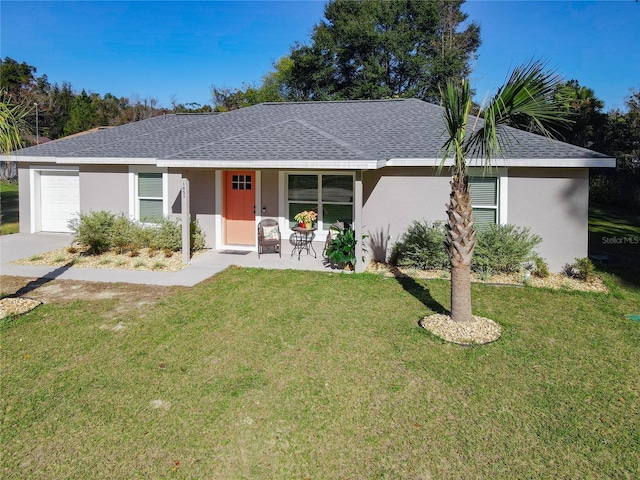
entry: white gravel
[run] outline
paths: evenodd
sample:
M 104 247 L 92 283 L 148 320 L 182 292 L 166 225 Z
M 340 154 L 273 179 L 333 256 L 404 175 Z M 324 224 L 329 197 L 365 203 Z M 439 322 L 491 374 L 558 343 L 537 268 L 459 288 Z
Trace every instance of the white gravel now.
M 452 321 L 450 316 L 441 314 L 435 314 L 424 318 L 419 322 L 422 327 L 437 336 L 447 341 L 462 345 L 476 345 L 489 343 L 498 340 L 501 334 L 501 326 L 492 320 L 483 317 L 473 316 L 472 322 L 456 322 Z

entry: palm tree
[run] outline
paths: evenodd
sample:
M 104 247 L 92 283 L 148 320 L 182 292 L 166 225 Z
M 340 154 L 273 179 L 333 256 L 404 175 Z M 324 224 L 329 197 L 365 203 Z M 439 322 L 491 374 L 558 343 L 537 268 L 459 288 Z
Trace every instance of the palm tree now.
M 508 80 L 493 97 L 487 100 L 472 125 L 468 125 L 472 103 L 472 92 L 468 80 L 448 82 L 442 94 L 444 113 L 448 139 L 443 147 L 445 154 L 441 164 L 452 154 L 454 160 L 450 199 L 447 209 L 448 220 L 446 244 L 451 264 L 451 320 L 455 322 L 470 322 L 472 318 L 470 281 L 471 263 L 476 240 L 469 186 L 467 159 L 472 156 L 479 158 L 484 166 L 490 168 L 494 157 L 502 154 L 512 139 L 506 125 L 524 128 L 552 138 L 553 126 L 566 123 L 566 109 L 561 99 L 554 95 L 561 80 L 553 72 L 547 71 L 541 61 L 532 61 L 515 69 Z
M 0 93 L 0 154 L 9 155 L 11 152 L 20 148 L 24 145 L 23 141 L 23 137 L 29 134 L 29 128 L 25 118 L 30 113 L 30 109 L 18 104 L 12 104 L 3 89 Z
M 30 109 L 18 104 L 11 104 L 9 95 L 8 97 L 3 89 L 0 93 L 0 155 L 9 155 L 14 151 L 24 146 L 23 138 L 30 133 L 30 129 L 26 120 L 27 115 L 30 113 Z M 14 171 L 14 164 L 8 160 L 2 160 L 0 163 L 0 180 L 8 180 Z

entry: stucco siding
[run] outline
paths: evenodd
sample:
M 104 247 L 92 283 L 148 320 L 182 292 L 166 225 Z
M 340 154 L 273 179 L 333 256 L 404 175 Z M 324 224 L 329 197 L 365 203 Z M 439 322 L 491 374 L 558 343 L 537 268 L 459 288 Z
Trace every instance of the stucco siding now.
M 376 260 L 385 260 L 390 253 L 393 245 L 414 220 L 427 221 L 446 220 L 445 205 L 448 201 L 450 190 L 448 173 L 444 172 L 439 176 L 435 176 L 435 168 L 400 168 L 396 167 L 363 172 L 363 232 L 369 236 L 367 248 L 370 256 Z
M 575 258 L 587 257 L 588 251 L 588 169 L 538 169 L 509 169 L 508 223 L 529 227 L 532 232 L 542 237 L 543 241 L 538 248 L 538 252 L 547 262 L 552 271 L 559 271 L 564 264 L 573 262 Z
M 30 175 L 29 166 L 25 164 L 18 164 L 19 206 L 19 231 L 22 233 L 31 233 L 31 188 L 33 188 L 30 182 Z
M 82 213 L 87 213 L 91 211 L 107 210 L 117 214 L 121 213 L 129 216 L 129 186 L 128 167 L 124 166 L 104 166 L 82 165 L 79 172 L 80 208 Z
M 278 170 L 261 170 L 261 199 L 262 211 L 261 215 L 264 217 L 269 217 L 278 218 L 278 194 Z
M 207 248 L 215 248 L 215 171 L 212 169 L 170 169 L 169 196 L 169 209 L 172 214 L 181 214 L 182 210 L 181 201 L 181 195 L 182 177 L 189 179 L 190 199 L 190 212 L 193 219 L 197 220 L 205 236 L 206 244 Z

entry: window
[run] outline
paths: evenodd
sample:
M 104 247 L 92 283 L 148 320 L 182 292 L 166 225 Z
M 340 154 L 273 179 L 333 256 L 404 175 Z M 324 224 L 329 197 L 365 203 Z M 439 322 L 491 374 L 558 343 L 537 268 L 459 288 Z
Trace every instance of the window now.
M 137 187 L 138 219 L 143 222 L 157 222 L 163 218 L 163 173 L 137 173 Z
M 252 190 L 252 175 L 233 174 L 232 177 L 232 190 Z
M 288 217 L 290 229 L 298 224 L 293 219 L 296 214 L 304 210 L 315 210 L 318 214 L 318 230 L 328 230 L 331 224 L 339 220 L 353 220 L 353 175 L 327 174 L 289 174 L 287 184 Z
M 498 177 L 469 177 L 470 193 L 473 209 L 473 216 L 475 220 L 475 227 L 480 231 L 490 224 L 495 224 L 499 222 L 498 208 L 499 204 Z

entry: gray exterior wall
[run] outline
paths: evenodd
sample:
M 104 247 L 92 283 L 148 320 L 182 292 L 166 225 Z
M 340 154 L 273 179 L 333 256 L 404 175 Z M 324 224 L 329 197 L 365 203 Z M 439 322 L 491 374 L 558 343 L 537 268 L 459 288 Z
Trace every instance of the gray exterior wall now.
M 508 189 L 508 223 L 529 227 L 533 233 L 541 236 L 543 241 L 538 248 L 538 252 L 547 262 L 552 271 L 560 271 L 564 264 L 573 262 L 575 258 L 582 258 L 588 256 L 588 169 L 534 168 L 515 168 L 509 170 Z
M 270 217 L 277 218 L 278 216 L 279 197 L 278 172 L 277 170 L 261 170 L 261 202 L 263 210 L 260 215 L 264 217 Z
M 80 207 L 82 213 L 87 213 L 91 211 L 108 210 L 115 213 L 130 214 L 129 209 L 129 187 L 128 166 L 107 166 L 81 165 L 79 173 Z
M 536 250 L 547 262 L 552 271 L 560 271 L 563 265 L 588 254 L 588 168 L 513 168 L 508 170 L 507 223 L 528 227 L 544 240 Z M 377 261 L 387 259 L 394 244 L 414 220 L 427 221 L 446 220 L 446 205 L 450 195 L 449 175 L 446 170 L 437 178 L 433 168 L 402 168 L 397 167 L 365 172 L 363 176 L 363 232 L 369 235 L 368 246 L 369 256 Z
M 31 226 L 31 204 L 30 199 L 32 186 L 30 182 L 29 165 L 20 163 L 18 167 L 19 203 L 19 231 L 23 233 L 29 233 Z
M 178 214 L 182 213 L 181 198 L 182 176 L 189 180 L 190 194 L 190 210 L 192 219 L 197 220 L 206 238 L 206 245 L 209 249 L 215 247 L 215 170 L 211 169 L 169 169 L 169 211 L 173 214 Z
M 381 262 L 389 257 L 393 245 L 414 220 L 427 221 L 446 220 L 445 205 L 448 201 L 450 190 L 448 173 L 445 169 L 440 176 L 436 176 L 435 168 L 407 167 L 394 167 L 363 172 L 363 232 L 369 235 L 367 249 L 370 257 Z

